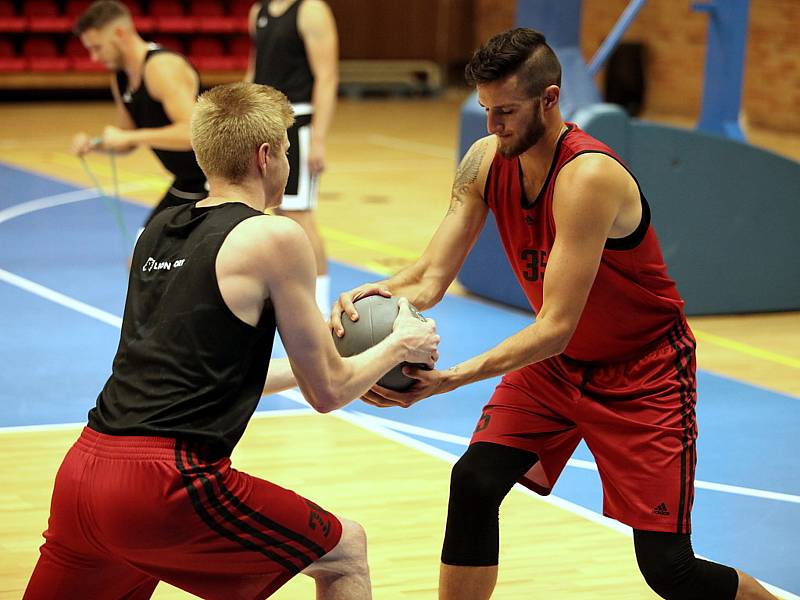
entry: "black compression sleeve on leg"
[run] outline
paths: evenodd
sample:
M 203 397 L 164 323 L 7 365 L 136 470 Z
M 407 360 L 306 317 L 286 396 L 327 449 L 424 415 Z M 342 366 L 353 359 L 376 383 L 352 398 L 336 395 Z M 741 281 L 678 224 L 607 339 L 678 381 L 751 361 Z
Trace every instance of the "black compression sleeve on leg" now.
M 738 584 L 738 573 L 732 568 L 695 557 L 689 534 L 683 534 L 634 530 L 634 545 L 639 568 L 648 584 L 658 595 L 667 600 L 734 600 L 737 592 Z
M 531 452 L 487 442 L 478 442 L 471 445 L 452 470 L 446 530 L 441 559 L 444 564 L 459 566 L 493 566 L 498 564 L 499 548 L 499 528 L 498 517 L 500 504 L 515 482 L 535 464 L 537 456 Z

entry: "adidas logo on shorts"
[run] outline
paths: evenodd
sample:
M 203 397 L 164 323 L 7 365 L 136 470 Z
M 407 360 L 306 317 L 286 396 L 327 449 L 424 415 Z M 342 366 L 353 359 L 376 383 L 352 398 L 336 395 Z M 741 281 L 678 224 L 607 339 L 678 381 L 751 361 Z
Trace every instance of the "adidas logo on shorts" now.
M 666 505 L 662 502 L 657 506 L 653 509 L 653 513 L 656 514 L 664 516 L 669 516 L 670 514 L 669 510 L 668 510 Z

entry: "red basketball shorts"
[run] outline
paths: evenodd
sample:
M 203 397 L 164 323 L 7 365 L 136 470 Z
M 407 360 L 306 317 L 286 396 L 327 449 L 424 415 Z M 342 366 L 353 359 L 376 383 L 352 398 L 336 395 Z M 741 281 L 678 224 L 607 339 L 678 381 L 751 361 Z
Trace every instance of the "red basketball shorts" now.
M 559 355 L 505 375 L 485 407 L 472 438 L 472 442 L 490 442 L 535 452 L 540 459 L 520 482 L 543 496 L 549 493 L 580 440 L 584 439 L 595 458 L 603 487 L 603 514 L 638 529 L 682 533 L 691 532 L 690 516 L 694 493 L 696 423 L 695 342 L 686 322 L 680 322 L 663 341 L 638 359 L 622 362 L 595 364 L 579 363 Z
M 41 554 L 25 594 L 25 600 L 58 598 L 125 599 L 149 598 L 159 579 L 201 597 L 227 600 L 264 598 L 336 546 L 341 536 L 341 524 L 335 516 L 293 492 L 231 468 L 229 458 L 206 462 L 191 444 L 167 438 L 105 435 L 86 428 L 64 459 L 55 481 L 50 517 Z

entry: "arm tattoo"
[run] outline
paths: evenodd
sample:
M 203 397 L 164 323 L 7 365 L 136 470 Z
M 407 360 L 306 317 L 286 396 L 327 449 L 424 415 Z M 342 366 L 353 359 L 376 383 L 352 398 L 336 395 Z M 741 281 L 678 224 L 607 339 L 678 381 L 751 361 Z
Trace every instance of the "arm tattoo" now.
M 480 166 L 486 151 L 487 141 L 483 139 L 478 146 L 472 148 L 466 155 L 461 162 L 456 173 L 451 193 L 451 202 L 448 210 L 447 215 L 453 214 L 459 208 L 464 205 L 464 196 L 468 191 L 469 186 L 475 182 L 478 176 Z

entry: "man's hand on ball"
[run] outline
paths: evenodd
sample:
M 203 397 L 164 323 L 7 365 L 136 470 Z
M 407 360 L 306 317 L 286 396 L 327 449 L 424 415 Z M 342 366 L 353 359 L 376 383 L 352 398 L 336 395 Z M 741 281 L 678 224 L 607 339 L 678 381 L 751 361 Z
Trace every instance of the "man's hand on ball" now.
M 402 368 L 405 375 L 416 380 L 412 387 L 403 392 L 391 390 L 376 384 L 360 398 L 366 403 L 380 408 L 393 407 L 408 408 L 417 402 L 431 396 L 449 391 L 456 386 L 449 386 L 448 371 L 429 370 L 424 368 L 408 365 Z
M 344 328 L 341 321 L 342 312 L 346 313 L 351 321 L 357 321 L 359 317 L 357 312 L 353 305 L 358 300 L 365 297 L 373 295 L 380 295 L 388 298 L 393 295 L 383 283 L 368 283 L 341 294 L 332 308 L 329 323 L 332 331 L 340 338 L 344 336 Z
M 438 346 L 441 338 L 436 332 L 436 325 L 433 319 L 422 317 L 416 310 L 412 311 L 407 298 L 400 298 L 398 302 L 399 312 L 394 324 L 393 334 L 399 336 L 405 352 L 404 362 L 423 364 L 432 369 L 438 357 Z

